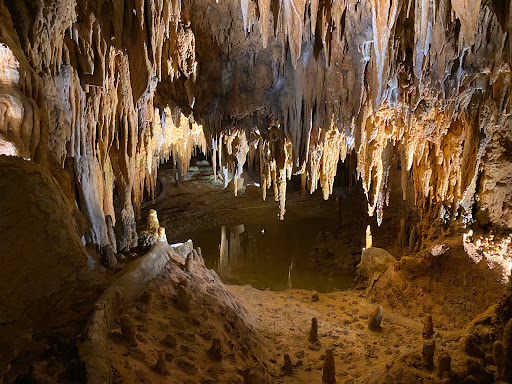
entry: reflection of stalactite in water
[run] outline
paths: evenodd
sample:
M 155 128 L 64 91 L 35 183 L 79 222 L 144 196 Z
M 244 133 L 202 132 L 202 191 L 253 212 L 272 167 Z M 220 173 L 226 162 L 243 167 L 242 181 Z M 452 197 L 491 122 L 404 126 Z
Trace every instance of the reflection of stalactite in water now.
M 226 228 L 225 226 L 222 226 L 221 231 L 221 240 L 219 248 L 219 253 L 218 270 L 220 275 L 223 276 L 230 274 L 229 255 L 229 248 L 228 250 L 229 245 L 227 237 Z
M 291 272 L 293 268 L 293 261 L 291 261 L 290 264 L 288 272 L 288 289 L 291 289 L 292 287 Z
M 245 232 L 245 228 L 243 224 L 232 227 L 229 228 L 229 237 L 228 234 L 228 230 L 226 226 L 222 226 L 221 233 L 221 241 L 219 247 L 219 251 L 218 270 L 221 277 L 232 278 L 236 269 L 243 269 L 247 263 L 245 255 L 245 249 L 247 248 L 247 244 L 243 243 L 243 235 Z

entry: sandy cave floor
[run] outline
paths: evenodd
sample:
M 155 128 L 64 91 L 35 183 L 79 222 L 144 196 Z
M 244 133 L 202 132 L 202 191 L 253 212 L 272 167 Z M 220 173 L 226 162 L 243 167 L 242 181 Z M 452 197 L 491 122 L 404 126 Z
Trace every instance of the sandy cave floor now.
M 274 383 L 321 383 L 325 349 L 332 349 L 335 357 L 337 383 L 362 383 L 374 373 L 379 373 L 400 359 L 417 368 L 418 376 L 424 376 L 424 382 L 430 382 L 431 372 L 423 368 L 421 363 L 422 329 L 421 319 L 404 318 L 385 307 L 381 331 L 369 331 L 368 319 L 375 306 L 362 296 L 362 291 L 349 290 L 318 295 L 319 301 L 312 301 L 312 291 L 294 289 L 280 292 L 258 290 L 249 286 L 224 286 L 214 273 L 199 265 L 192 274 L 171 263 L 162 275 L 149 285 L 141 299 L 127 312 L 136 324 L 138 342 L 136 347 L 128 346 L 119 329 L 113 329 L 110 336 L 112 340 L 111 348 L 116 383 L 251 383 L 246 376 L 250 369 L 260 375 L 261 382 Z M 436 333 L 437 351 L 450 350 L 453 365 L 457 365 L 464 355 L 458 351 L 459 331 Z M 176 301 L 179 284 L 188 279 L 191 296 L 190 309 L 183 309 Z M 223 360 L 217 362 L 208 352 L 214 337 L 221 339 Z M 307 340 L 312 317 L 319 319 L 319 343 L 312 344 Z M 290 354 L 294 368 L 293 377 L 284 376 L 283 363 L 284 353 Z M 156 367 L 158 354 L 164 352 L 167 372 L 163 374 Z

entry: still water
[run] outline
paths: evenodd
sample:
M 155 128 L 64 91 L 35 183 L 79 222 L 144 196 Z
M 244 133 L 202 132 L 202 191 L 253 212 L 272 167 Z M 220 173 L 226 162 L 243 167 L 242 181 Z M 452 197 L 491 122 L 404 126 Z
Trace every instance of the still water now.
M 319 232 L 330 232 L 335 230 L 336 222 L 325 218 L 298 218 L 288 217 L 283 221 L 278 221 L 274 214 L 265 220 L 248 220 L 244 223 L 221 226 L 191 233 L 185 238 L 175 239 L 183 242 L 189 238 L 193 239 L 194 247 L 200 247 L 207 267 L 215 270 L 225 283 L 242 285 L 249 284 L 258 289 L 282 290 L 292 288 L 315 290 L 319 292 L 329 292 L 335 289 L 344 290 L 352 286 L 354 275 L 344 275 L 332 270 L 317 271 L 311 262 L 311 253 Z

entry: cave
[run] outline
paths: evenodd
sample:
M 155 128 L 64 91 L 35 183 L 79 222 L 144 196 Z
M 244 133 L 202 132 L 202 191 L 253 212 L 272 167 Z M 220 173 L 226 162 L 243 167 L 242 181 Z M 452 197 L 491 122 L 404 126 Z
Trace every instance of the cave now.
M 243 384 L 341 383 L 346 384 L 512 384 L 512 1 L 498 0 L 0 0 L 0 384 L 106 383 Z

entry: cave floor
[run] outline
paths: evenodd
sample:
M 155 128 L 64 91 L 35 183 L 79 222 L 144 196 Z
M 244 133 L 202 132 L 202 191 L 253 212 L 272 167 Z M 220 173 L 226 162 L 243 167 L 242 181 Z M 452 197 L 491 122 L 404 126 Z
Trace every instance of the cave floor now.
M 380 331 L 368 330 L 369 315 L 377 306 L 364 297 L 363 291 L 350 290 L 318 294 L 318 300 L 312 299 L 314 292 L 304 290 L 268 291 L 246 286 L 223 285 L 216 275 L 202 266 L 195 266 L 192 274 L 171 263 L 160 277 L 148 285 L 144 294 L 126 313 L 133 318 L 136 325 L 138 342 L 136 346 L 127 346 L 119 328 L 111 331 L 111 354 L 117 383 L 230 383 L 321 383 L 326 348 L 331 349 L 334 355 L 337 383 L 372 383 L 375 377 L 381 378 L 393 365 L 407 371 L 414 370 L 413 378 L 422 378 L 424 383 L 435 382 L 432 372 L 423 367 L 421 356 L 423 326 L 420 318 L 404 317 L 385 307 Z M 436 328 L 435 338 L 438 351 L 449 350 L 452 357 L 452 367 L 460 366 L 464 359 L 458 346 L 462 330 L 443 331 Z M 190 303 L 185 309 L 179 302 L 179 287 L 184 279 L 189 281 Z M 218 362 L 209 352 L 213 337 L 221 339 L 223 360 Z M 309 343 L 308 336 L 313 316 L 318 319 L 318 343 Z M 293 376 L 284 376 L 284 354 L 290 354 L 293 366 Z M 164 373 L 156 366 L 159 354 L 165 357 Z M 390 383 L 411 383 L 407 377 L 402 380 L 391 379 Z M 248 379 L 248 371 L 259 375 L 255 382 Z
M 382 366 L 395 360 L 401 355 L 414 351 L 422 344 L 422 324 L 412 319 L 400 316 L 386 309 L 380 331 L 369 331 L 368 326 L 369 315 L 376 306 L 361 296 L 361 292 L 351 290 L 321 294 L 318 301 L 312 302 L 312 292 L 304 290 L 293 290 L 276 292 L 260 291 L 247 286 L 230 286 L 228 289 L 243 302 L 251 315 L 255 327 L 263 338 L 266 354 L 272 363 L 272 375 L 277 383 L 310 383 L 321 382 L 325 349 L 332 349 L 335 359 L 337 382 L 359 382 L 376 371 Z M 294 373 L 292 377 L 282 377 L 283 355 L 289 353 L 294 365 Z M 307 340 L 313 317 L 317 318 L 319 343 L 312 344 Z

